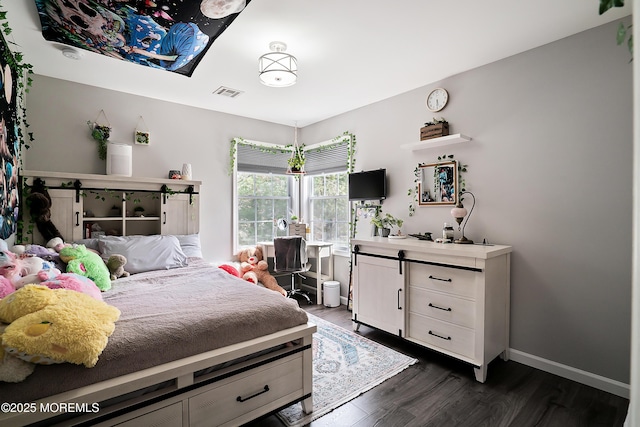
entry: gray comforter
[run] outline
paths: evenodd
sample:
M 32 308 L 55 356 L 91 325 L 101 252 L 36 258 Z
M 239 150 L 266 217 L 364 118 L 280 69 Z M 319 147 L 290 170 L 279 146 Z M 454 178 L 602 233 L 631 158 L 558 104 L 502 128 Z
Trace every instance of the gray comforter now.
M 190 258 L 188 267 L 136 274 L 113 282 L 112 289 L 102 294 L 105 301 L 121 310 L 121 316 L 111 337 L 96 366 L 91 368 L 69 364 L 36 367 L 35 372 L 24 381 L 16 384 L 0 383 L 0 402 L 27 402 L 164 363 L 265 335 L 306 323 L 307 315 L 294 300 L 285 298 L 280 294 L 234 277 L 224 271 L 201 260 Z

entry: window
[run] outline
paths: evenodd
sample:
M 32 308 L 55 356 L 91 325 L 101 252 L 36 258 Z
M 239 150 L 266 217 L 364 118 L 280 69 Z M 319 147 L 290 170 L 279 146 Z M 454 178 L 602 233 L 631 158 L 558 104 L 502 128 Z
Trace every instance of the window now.
M 286 235 L 288 230 L 279 230 L 273 220 L 279 218 L 288 218 L 292 205 L 291 179 L 285 175 L 263 174 L 257 173 L 237 172 L 238 214 L 238 245 L 242 246 L 249 245 L 254 245 L 261 241 L 269 241 L 278 235 Z
M 305 168 L 307 175 L 295 178 L 286 174 L 287 161 L 291 154 L 290 146 L 248 141 L 241 138 L 233 138 L 231 150 L 234 179 L 234 248 L 251 245 L 289 234 L 287 229 L 282 230 L 276 226 L 279 219 L 290 220 L 295 213 L 310 227 L 310 240 L 319 240 L 333 243 L 335 249 L 347 248 L 349 243 L 350 221 L 350 205 L 347 194 L 348 186 L 347 170 L 353 170 L 355 135 L 345 133 L 327 143 L 321 143 L 305 147 Z
M 330 242 L 334 244 L 334 249 L 347 248 L 349 240 L 350 218 L 350 206 L 347 195 L 348 187 L 347 172 L 334 173 L 305 177 L 308 197 L 307 204 L 311 240 Z

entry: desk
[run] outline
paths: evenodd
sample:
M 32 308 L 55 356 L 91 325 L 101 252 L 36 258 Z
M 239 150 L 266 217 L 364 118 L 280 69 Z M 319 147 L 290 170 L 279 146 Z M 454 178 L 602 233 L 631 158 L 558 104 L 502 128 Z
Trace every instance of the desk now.
M 307 254 L 309 259 L 313 258 L 317 259 L 317 271 L 309 271 L 303 274 L 310 278 L 316 279 L 317 304 L 322 304 L 323 295 L 322 292 L 322 284 L 324 281 L 333 280 L 333 260 L 332 243 L 317 241 L 307 241 L 306 246 Z M 274 258 L 275 254 L 273 241 L 268 242 L 261 242 L 257 243 L 264 248 L 265 258 Z M 328 272 L 322 272 L 322 259 L 328 258 Z

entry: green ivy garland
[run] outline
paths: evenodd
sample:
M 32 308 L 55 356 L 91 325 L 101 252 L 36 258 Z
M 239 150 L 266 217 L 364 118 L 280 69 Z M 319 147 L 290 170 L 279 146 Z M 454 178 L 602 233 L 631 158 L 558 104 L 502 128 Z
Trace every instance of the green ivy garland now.
M 11 52 L 7 48 L 3 59 L 17 74 L 17 92 L 19 112 L 17 116 L 18 125 L 17 128 L 18 139 L 21 147 L 28 149 L 34 140 L 33 132 L 27 132 L 28 143 L 25 139 L 23 128 L 27 131 L 30 125 L 27 120 L 26 107 L 26 93 L 28 93 L 33 81 L 31 76 L 33 73 L 33 65 L 24 62 L 24 58 L 22 52 Z M 0 9 L 0 25 L 4 34 L 8 36 L 13 32 L 7 20 L 7 12 Z M 16 46 L 16 44 L 5 39 L 7 44 L 11 43 Z M 22 156 L 20 156 L 20 166 L 22 166 Z M 0 8 L 3 7 L 0 1 Z
M 230 177 L 234 170 L 238 144 L 242 144 L 251 148 L 262 152 L 275 154 L 290 153 L 293 148 L 293 144 L 282 146 L 267 146 L 247 141 L 243 138 L 239 137 L 235 137 L 230 140 L 229 157 L 229 169 L 228 173 Z M 305 152 L 322 151 L 334 149 L 339 146 L 350 143 L 347 155 L 347 169 L 348 173 L 354 172 L 355 164 L 355 151 L 356 139 L 355 135 L 345 130 L 342 135 L 337 136 L 331 140 L 331 144 L 326 145 L 310 149 L 305 149 L 304 144 L 299 147 Z

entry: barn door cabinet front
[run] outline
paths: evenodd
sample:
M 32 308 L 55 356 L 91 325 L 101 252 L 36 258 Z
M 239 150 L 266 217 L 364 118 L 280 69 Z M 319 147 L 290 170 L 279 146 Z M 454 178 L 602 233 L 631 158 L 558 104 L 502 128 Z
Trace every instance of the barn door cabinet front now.
M 511 247 L 505 246 L 441 244 L 410 239 L 400 241 L 375 237 L 352 240 L 354 269 L 353 312 L 354 325 L 365 324 L 400 336 L 417 344 L 448 355 L 473 365 L 476 379 L 481 382 L 486 381 L 488 363 L 498 356 L 508 359 L 509 338 L 510 258 Z M 393 317 L 390 302 L 393 298 L 391 289 L 401 289 L 404 297 L 397 297 L 398 307 L 403 306 L 401 318 Z M 398 262 L 403 267 L 401 276 L 390 274 L 394 267 L 398 273 Z
M 165 179 L 36 171 L 22 171 L 21 180 L 25 189 L 22 194 L 25 198 L 33 189 L 34 183 L 40 179 L 51 200 L 51 222 L 63 237 L 63 241 L 70 242 L 107 235 L 193 234 L 199 232 L 199 193 L 200 181 L 173 180 Z M 47 239 L 39 232 L 35 220 L 30 217 L 29 209 L 22 209 L 22 230 L 18 239 L 23 242 L 46 245 Z

